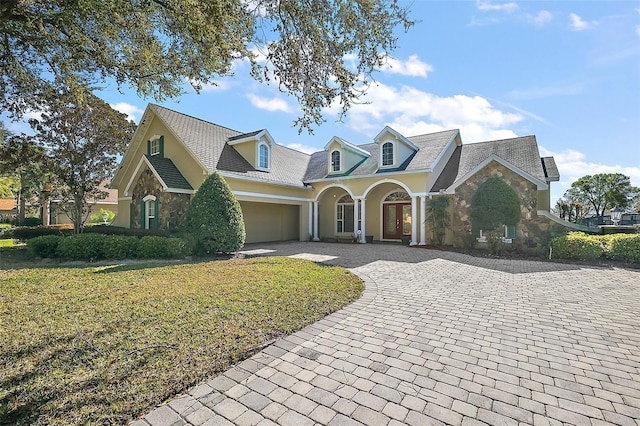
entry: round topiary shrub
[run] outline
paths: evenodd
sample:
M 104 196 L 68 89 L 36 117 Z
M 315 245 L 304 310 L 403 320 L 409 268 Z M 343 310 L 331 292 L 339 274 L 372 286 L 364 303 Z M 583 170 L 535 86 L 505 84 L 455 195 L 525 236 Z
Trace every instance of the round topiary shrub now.
M 517 193 L 508 184 L 498 177 L 492 176 L 479 186 L 472 198 L 471 203 L 471 214 L 470 212 L 473 232 L 477 235 L 479 230 L 488 231 L 494 230 L 504 225 L 514 226 L 521 220 L 521 212 L 519 199 Z
M 217 173 L 213 173 L 205 181 L 198 190 L 189 205 L 186 222 L 187 230 L 196 239 L 195 254 L 203 255 L 221 252 L 226 253 L 236 252 L 243 247 L 245 240 L 245 229 L 241 207 L 225 180 Z
M 27 240 L 27 250 L 31 255 L 35 257 L 48 258 L 53 258 L 57 257 L 57 252 L 58 246 L 63 237 L 56 235 L 44 235 Z

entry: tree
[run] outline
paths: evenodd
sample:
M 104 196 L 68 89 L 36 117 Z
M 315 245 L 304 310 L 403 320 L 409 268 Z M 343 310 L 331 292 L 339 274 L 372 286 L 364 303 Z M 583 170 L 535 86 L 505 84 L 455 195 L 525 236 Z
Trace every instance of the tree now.
M 65 93 L 60 96 L 38 120 L 32 119 L 30 123 L 35 132 L 33 139 L 45 149 L 50 162 L 49 170 L 54 174 L 57 182 L 53 197 L 61 201 L 60 205 L 73 222 L 75 232 L 80 233 L 89 213 L 88 204 L 90 200 L 101 200 L 108 194 L 100 188 L 103 182 L 112 176 L 117 166 L 117 156 L 123 154 L 135 128 L 135 123 L 126 121 L 126 115 L 114 110 L 105 102 L 90 94 L 78 98 L 72 93 Z
M 323 1 L 283 0 L 240 1 L 236 0 L 91 0 L 77 1 L 55 0 L 3 0 L 0 4 L 0 90 L 3 108 L 18 116 L 30 108 L 38 110 L 62 88 L 87 87 L 111 77 L 119 86 L 130 85 L 142 96 L 153 95 L 158 101 L 181 94 L 186 79 L 198 92 L 204 83 L 213 83 L 213 77 L 231 75 L 234 60 L 249 60 L 252 76 L 261 81 L 276 81 L 280 89 L 295 96 L 301 105 L 302 115 L 296 122 L 301 128 L 320 123 L 322 109 L 339 100 L 344 113 L 363 92 L 359 89 L 384 62 L 397 45 L 394 29 L 403 24 L 405 31 L 413 24 L 408 18 L 408 11 L 397 4 L 397 0 L 327 0 Z M 262 61 L 257 52 L 264 52 L 267 61 Z
M 584 204 L 581 200 L 578 200 L 565 193 L 565 198 L 558 199 L 556 205 L 556 214 L 562 219 L 576 223 L 585 217 L 589 210 L 589 206 Z
M 197 191 L 190 203 L 187 212 L 187 229 L 196 241 L 196 253 L 201 255 L 220 252 L 227 253 L 237 252 L 244 244 L 246 235 L 241 207 L 224 178 L 217 173 L 213 173 L 205 181 Z
M 565 193 L 565 197 L 582 203 L 591 206 L 597 216 L 603 216 L 606 211 L 614 207 L 618 207 L 624 209 L 628 207 L 634 198 L 640 194 L 640 189 L 631 185 L 629 177 L 619 173 L 614 173 L 610 174 L 603 174 L 587 175 L 572 183 L 570 188 Z
M 471 201 L 471 215 L 472 228 L 476 234 L 479 230 L 488 231 L 492 231 L 503 225 L 514 226 L 520 221 L 521 217 L 520 203 L 516 192 L 506 183 L 498 177 L 492 176 L 480 185 L 474 194 Z
M 16 182 L 16 190 L 14 195 L 17 199 L 17 224 L 22 225 L 25 219 L 27 200 L 31 200 L 31 206 L 36 207 L 46 189 L 46 184 L 49 178 L 48 171 L 48 163 L 43 149 L 30 137 L 24 134 L 18 135 L 9 134 L 4 140 L 0 149 L 0 174 Z
M 427 214 L 426 218 L 430 223 L 432 232 L 433 244 L 439 246 L 443 244 L 445 239 L 446 229 L 451 225 L 451 218 L 448 211 L 449 205 L 449 198 L 442 196 L 444 197 L 439 197 L 429 200 L 427 207 Z

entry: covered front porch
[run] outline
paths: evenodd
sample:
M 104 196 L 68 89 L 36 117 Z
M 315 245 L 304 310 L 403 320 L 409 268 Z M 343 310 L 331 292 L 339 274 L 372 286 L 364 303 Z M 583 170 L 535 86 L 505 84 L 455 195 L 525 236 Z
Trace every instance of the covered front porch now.
M 430 232 L 426 219 L 426 211 L 427 193 L 414 193 L 404 184 L 398 181 L 385 181 L 371 185 L 360 193 L 342 184 L 333 184 L 323 189 L 311 204 L 309 211 L 309 232 L 312 240 L 351 239 L 356 242 L 365 243 L 369 240 L 384 241 L 401 241 L 407 238 L 410 245 L 425 245 Z

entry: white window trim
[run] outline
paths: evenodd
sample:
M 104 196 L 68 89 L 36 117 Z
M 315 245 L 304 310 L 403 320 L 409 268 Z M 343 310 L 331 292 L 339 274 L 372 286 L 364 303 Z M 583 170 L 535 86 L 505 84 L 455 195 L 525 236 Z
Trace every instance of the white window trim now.
M 397 145 L 394 141 L 390 140 L 385 140 L 384 142 L 380 144 L 380 151 L 379 168 L 391 168 L 396 166 L 397 160 Z M 393 151 L 392 153 L 393 159 L 392 163 L 387 165 L 383 165 L 383 148 L 385 144 L 390 143 L 392 145 Z
M 154 209 L 154 215 L 152 216 L 149 215 L 149 206 L 153 205 L 155 209 L 155 205 L 156 197 L 152 195 L 148 195 L 143 198 L 145 213 L 145 222 L 144 224 L 145 228 L 143 229 L 151 229 L 150 224 L 150 219 L 154 219 L 157 217 L 157 213 Z
M 508 227 L 507 225 L 503 225 L 504 234 L 501 238 L 504 243 L 510 244 L 513 242 L 513 238 L 508 238 Z M 481 228 L 479 232 L 479 237 L 475 240 L 482 243 L 487 241 L 487 239 L 486 235 L 483 235 L 483 232 Z
M 155 135 L 150 141 L 150 147 L 149 152 L 150 156 L 160 155 L 160 137 L 162 136 Z
M 329 173 L 338 173 L 342 172 L 344 163 L 344 156 L 342 150 L 336 148 L 336 149 L 331 150 L 329 154 L 329 163 L 328 168 Z M 340 160 L 340 166 L 338 170 L 334 170 L 332 161 L 333 155 L 334 152 L 338 152 Z
M 271 148 L 268 143 L 262 141 L 256 144 L 256 169 L 263 171 L 270 171 L 271 157 Z M 260 150 L 262 146 L 266 147 L 267 157 L 267 167 L 265 167 L 261 166 L 261 159 Z

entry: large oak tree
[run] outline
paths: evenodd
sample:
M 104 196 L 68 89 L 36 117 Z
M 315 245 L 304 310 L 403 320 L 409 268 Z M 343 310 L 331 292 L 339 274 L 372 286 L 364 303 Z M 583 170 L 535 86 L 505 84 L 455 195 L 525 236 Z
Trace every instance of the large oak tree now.
M 572 183 L 570 188 L 565 192 L 565 198 L 575 200 L 592 207 L 597 216 L 603 216 L 606 211 L 612 208 L 617 207 L 624 209 L 627 208 L 640 193 L 640 189 L 631 185 L 629 176 L 618 173 L 603 174 L 587 175 Z
M 395 27 L 404 26 L 405 31 L 412 25 L 405 8 L 399 6 L 396 0 L 77 0 L 3 0 L 0 4 L 0 106 L 18 117 L 29 109 L 40 110 L 60 87 L 67 90 L 78 85 L 88 87 L 108 78 L 115 79 L 119 86 L 132 85 L 141 96 L 153 95 L 157 101 L 180 95 L 187 80 L 197 90 L 216 77 L 232 75 L 234 60 L 246 59 L 252 64 L 252 76 L 259 80 L 275 80 L 281 90 L 296 96 L 303 112 L 296 123 L 301 129 L 322 122 L 322 109 L 338 100 L 345 112 L 357 99 L 362 86 L 396 47 Z M 255 52 L 263 52 L 267 61 L 259 60 Z

